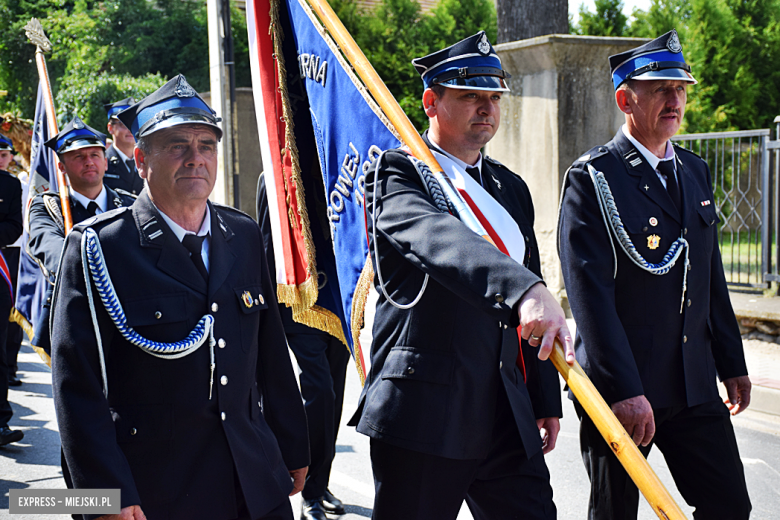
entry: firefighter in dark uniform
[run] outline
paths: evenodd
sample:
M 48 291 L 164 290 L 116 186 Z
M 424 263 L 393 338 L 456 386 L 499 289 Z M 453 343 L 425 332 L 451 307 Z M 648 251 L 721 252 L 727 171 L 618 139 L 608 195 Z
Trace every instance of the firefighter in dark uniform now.
M 0 134 L 0 247 L 5 248 L 12 245 L 22 234 L 22 187 L 19 179 L 5 170 L 12 159 L 14 149 L 11 140 Z M 14 362 L 6 352 L 9 321 L 9 317 L 13 306 L 13 289 L 4 281 L 0 279 L 0 446 L 22 440 L 24 433 L 19 430 L 13 430 L 7 425 L 13 415 L 13 411 L 8 400 L 9 377 L 12 373 Z M 16 256 L 18 265 L 18 252 Z
M 70 184 L 70 206 L 73 223 L 78 223 L 90 217 L 116 208 L 130 206 L 134 201 L 133 197 L 118 193 L 103 184 L 106 168 L 105 145 L 106 136 L 85 124 L 76 116 L 60 133 L 44 143 L 58 154 L 60 168 L 68 177 Z M 49 284 L 40 317 L 34 325 L 35 332 L 32 344 L 50 352 L 49 320 L 52 296 L 65 236 L 65 229 L 59 193 L 42 193 L 35 197 L 30 205 L 29 218 L 30 228 L 27 249 L 39 265 Z
M 117 116 L 123 110 L 136 103 L 134 98 L 130 97 L 120 101 L 104 105 L 108 119 L 107 128 L 112 137 L 113 145 L 105 152 L 108 164 L 104 179 L 106 186 L 120 193 L 124 192 L 135 196 L 139 195 L 144 186 L 144 182 L 138 173 L 133 156 L 133 152 L 135 145 L 135 140 L 132 133 Z
M 288 353 L 272 283 L 266 266 L 261 231 L 254 220 L 237 210 L 207 201 L 216 181 L 218 140 L 223 135 L 213 110 L 201 99 L 181 74 L 119 116 L 136 137 L 135 158 L 147 187 L 132 206 L 104 213 L 75 226 L 66 240 L 52 310 L 53 392 L 64 454 L 75 488 L 120 488 L 124 518 L 277 520 L 293 518 L 289 495 L 302 489 L 309 457 L 305 414 Z
M 407 152 L 392 149 L 378 159 L 378 172 L 366 182 L 368 231 L 379 296 L 373 330 L 372 363 L 352 424 L 371 438 L 371 454 L 376 490 L 373 519 L 455 519 L 465 499 L 475 518 L 500 520 L 507 518 L 550 519 L 557 516 L 543 453 L 553 449 L 558 432 L 561 401 L 557 372 L 547 358 L 555 338 L 562 340 L 573 363 L 572 341 L 562 311 L 541 280 L 539 255 L 533 231 L 533 208 L 527 184 L 501 164 L 480 154 L 480 150 L 497 131 L 506 73 L 483 31 L 454 45 L 413 62 L 424 82 L 423 104 L 431 125 L 425 139 L 441 164 L 446 161 L 471 180 L 469 195 L 481 196 L 487 218 L 503 219 L 513 256 L 491 244 L 433 202 Z M 522 325 L 522 348 L 518 336 L 517 326 Z
M 559 226 L 559 249 L 568 296 L 577 326 L 576 348 L 578 360 L 645 456 L 657 444 L 685 501 L 696 508 L 694 518 L 747 519 L 751 509 L 743 470 L 729 414 L 741 413 L 750 403 L 750 386 L 739 330 L 729 299 L 718 244 L 716 207 L 708 164 L 694 153 L 673 145 L 670 139 L 679 129 L 684 114 L 688 85 L 696 83 L 684 59 L 677 31 L 672 31 L 642 46 L 610 58 L 616 101 L 626 121 L 611 142 L 588 151 L 573 164 L 564 184 Z M 591 482 L 590 519 L 637 518 L 638 491 L 590 420 L 579 408 L 581 448 Z M 729 408 L 719 399 L 716 375 L 728 392 Z

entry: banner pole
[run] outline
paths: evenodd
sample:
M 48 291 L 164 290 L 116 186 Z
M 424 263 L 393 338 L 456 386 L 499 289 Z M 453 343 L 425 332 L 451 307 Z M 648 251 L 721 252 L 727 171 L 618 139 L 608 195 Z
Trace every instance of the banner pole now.
M 24 27 L 27 36 L 32 44 L 36 45 L 36 62 L 40 81 L 43 87 L 43 94 L 47 117 L 50 137 L 59 134 L 53 97 L 44 53 L 52 50 L 51 42 L 46 36 L 39 19 L 33 18 Z M 68 188 L 69 184 L 64 173 L 59 167 L 59 157 L 55 152 L 54 161 L 66 236 L 70 231 L 73 225 Z
M 685 516 L 625 430 L 577 362 L 572 366 L 568 366 L 561 343 L 557 341 L 551 355 L 552 362 L 567 382 L 574 395 L 588 414 L 659 518 L 666 520 L 684 520 Z M 442 169 L 421 137 L 366 57 L 326 0 L 306 0 L 316 13 L 355 70 L 415 157 L 424 161 L 433 172 L 442 173 Z

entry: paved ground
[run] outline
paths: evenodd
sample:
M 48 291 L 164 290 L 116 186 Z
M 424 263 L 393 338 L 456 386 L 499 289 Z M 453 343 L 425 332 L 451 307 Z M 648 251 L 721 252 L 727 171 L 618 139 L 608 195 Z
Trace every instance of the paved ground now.
M 25 382 L 23 386 L 9 391 L 15 414 L 11 425 L 25 431 L 25 439 L 20 443 L 0 449 L 0 518 L 33 520 L 70 517 L 49 515 L 8 515 L 8 490 L 20 488 L 64 488 L 59 465 L 59 440 L 51 396 L 51 372 L 28 347 L 24 347 L 20 356 L 20 374 Z M 780 417 L 749 410 L 734 420 L 754 509 L 753 520 L 777 519 L 780 509 Z M 338 440 L 337 453 L 331 480 L 331 490 L 348 504 L 343 520 L 370 519 L 374 491 L 370 465 L 368 439 L 343 424 Z M 570 403 L 565 399 L 565 414 L 557 448 L 548 458 L 560 520 L 581 520 L 585 518 L 587 499 L 587 478 L 578 452 L 577 421 Z M 780 345 L 746 340 L 745 348 L 750 372 L 768 379 L 780 381 Z M 655 450 L 649 461 L 691 519 L 691 512 L 676 492 L 662 457 Z M 344 422 L 355 409 L 360 390 L 356 371 L 349 367 Z M 656 517 L 645 503 L 640 510 L 640 520 L 652 520 Z M 470 520 L 471 516 L 465 506 L 458 520 Z M 298 496 L 292 499 L 296 515 L 301 503 Z M 364 347 L 370 338 L 364 337 Z

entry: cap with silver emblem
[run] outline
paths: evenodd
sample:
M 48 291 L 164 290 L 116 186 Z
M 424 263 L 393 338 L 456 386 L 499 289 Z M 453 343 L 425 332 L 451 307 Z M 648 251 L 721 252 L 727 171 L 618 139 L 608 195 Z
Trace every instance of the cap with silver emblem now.
M 124 110 L 137 103 L 137 101 L 133 97 L 129 97 L 122 100 L 112 103 L 104 104 L 104 108 L 107 112 L 108 121 L 112 119 L 112 118 L 117 119 L 118 113 Z
M 641 80 L 679 80 L 694 84 L 698 83 L 690 73 L 691 67 L 685 62 L 682 51 L 682 47 L 677 33 L 675 29 L 637 48 L 609 57 L 610 67 L 615 90 L 628 79 Z
M 12 140 L 1 134 L 0 135 L 0 151 L 4 150 L 13 152 L 15 151 L 13 145 Z
M 501 62 L 483 30 L 476 34 L 460 41 L 451 46 L 426 56 L 414 59 L 412 63 L 417 71 L 421 76 L 426 89 L 434 85 L 441 85 L 445 87 L 457 89 L 496 91 L 510 91 L 504 79 L 511 77 L 501 68 Z
M 77 115 L 56 135 L 45 142 L 45 145 L 60 154 L 88 147 L 99 147 L 105 150 L 106 135 L 88 126 Z
M 218 138 L 222 137 L 222 130 L 218 124 L 221 120 L 189 84 L 184 76 L 180 74 L 169 81 L 159 89 L 139 102 L 120 112 L 117 116 L 131 131 L 136 139 L 149 135 L 160 130 L 184 124 L 197 124 L 209 126 L 216 132 Z

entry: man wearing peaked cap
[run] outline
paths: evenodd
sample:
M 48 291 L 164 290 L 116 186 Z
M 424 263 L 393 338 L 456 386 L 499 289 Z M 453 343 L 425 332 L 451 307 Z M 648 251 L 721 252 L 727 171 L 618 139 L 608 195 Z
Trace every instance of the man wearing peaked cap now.
M 527 185 L 509 169 L 479 152 L 499 128 L 501 95 L 508 90 L 506 74 L 484 31 L 413 62 L 425 85 L 422 100 L 431 128 L 422 136 L 454 185 L 466 193 L 473 210 L 485 217 L 487 231 L 497 248 L 434 203 L 406 150 L 390 150 L 378 159 L 366 181 L 367 223 L 378 298 L 373 331 L 372 363 L 352 424 L 371 439 L 371 453 L 376 492 L 373 513 L 374 520 L 455 519 L 465 499 L 475 519 L 554 519 L 556 515 L 544 454 L 554 448 L 558 432 L 561 401 L 557 372 L 547 357 L 557 337 L 565 346 L 573 363 L 572 340 L 561 309 L 542 281 L 539 252 L 533 230 L 534 208 Z
M 133 155 L 135 140 L 131 132 L 117 117 L 118 113 L 136 103 L 135 98 L 129 97 L 117 102 L 104 105 L 108 119 L 107 128 L 112 137 L 113 144 L 106 152 L 108 167 L 105 174 L 105 184 L 115 190 L 119 190 L 137 196 L 142 190 L 144 186 L 144 181 L 138 174 Z
M 144 519 L 293 520 L 288 494 L 302 489 L 309 458 L 306 419 L 291 363 L 257 224 L 242 212 L 207 201 L 216 181 L 217 147 L 221 133 L 216 116 L 180 74 L 148 97 L 118 114 L 137 139 L 134 157 L 146 186 L 131 208 L 102 214 L 75 227 L 66 240 L 52 311 L 53 392 L 65 459 L 75 489 L 121 488 L 122 518 Z M 82 254 L 88 258 L 90 287 L 86 287 Z M 90 304 L 87 293 L 99 294 Z
M 572 165 L 564 182 L 559 224 L 559 250 L 567 292 L 577 326 L 576 349 L 579 362 L 645 456 L 657 444 L 685 501 L 696 508 L 694 518 L 727 520 L 748 519 L 751 506 L 729 413 L 741 413 L 750 403 L 750 387 L 739 330 L 729 299 L 718 244 L 718 218 L 709 167 L 700 157 L 671 143 L 670 138 L 678 131 L 684 114 L 688 85 L 697 83 L 684 59 L 678 34 L 674 30 L 642 46 L 609 58 L 617 106 L 625 115 L 625 123 L 609 143 L 589 150 Z M 581 421 L 581 450 L 591 482 L 589 519 L 637 518 L 638 490 L 592 423 L 575 402 Z M 719 397 L 715 376 L 723 383 L 729 398 L 728 408 Z M 620 217 L 621 223 L 603 219 L 602 210 Z
M 22 235 L 22 186 L 18 178 L 6 171 L 13 157 L 14 148 L 11 140 L 0 134 L 0 246 L 3 250 L 2 254 L 9 267 L 18 267 L 18 248 L 9 247 Z M 8 401 L 8 393 L 9 379 L 13 376 L 15 360 L 14 353 L 7 352 L 8 342 L 9 317 L 13 304 L 13 288 L 6 281 L 0 280 L 0 446 L 19 441 L 24 437 L 22 430 L 12 430 L 7 424 L 13 415 L 13 411 Z M 15 273 L 8 272 L 10 279 L 15 279 Z
M 92 216 L 115 208 L 128 206 L 133 203 L 133 198 L 116 192 L 102 183 L 106 169 L 105 146 L 106 136 L 85 124 L 80 118 L 75 117 L 60 132 L 44 144 L 58 153 L 60 170 L 66 174 L 70 184 L 70 208 L 74 225 Z M 49 316 L 53 290 L 65 236 L 65 230 L 59 193 L 42 193 L 35 197 L 30 205 L 29 216 L 30 229 L 27 249 L 41 268 L 49 283 L 40 317 L 34 325 L 35 333 L 32 344 L 50 351 Z

